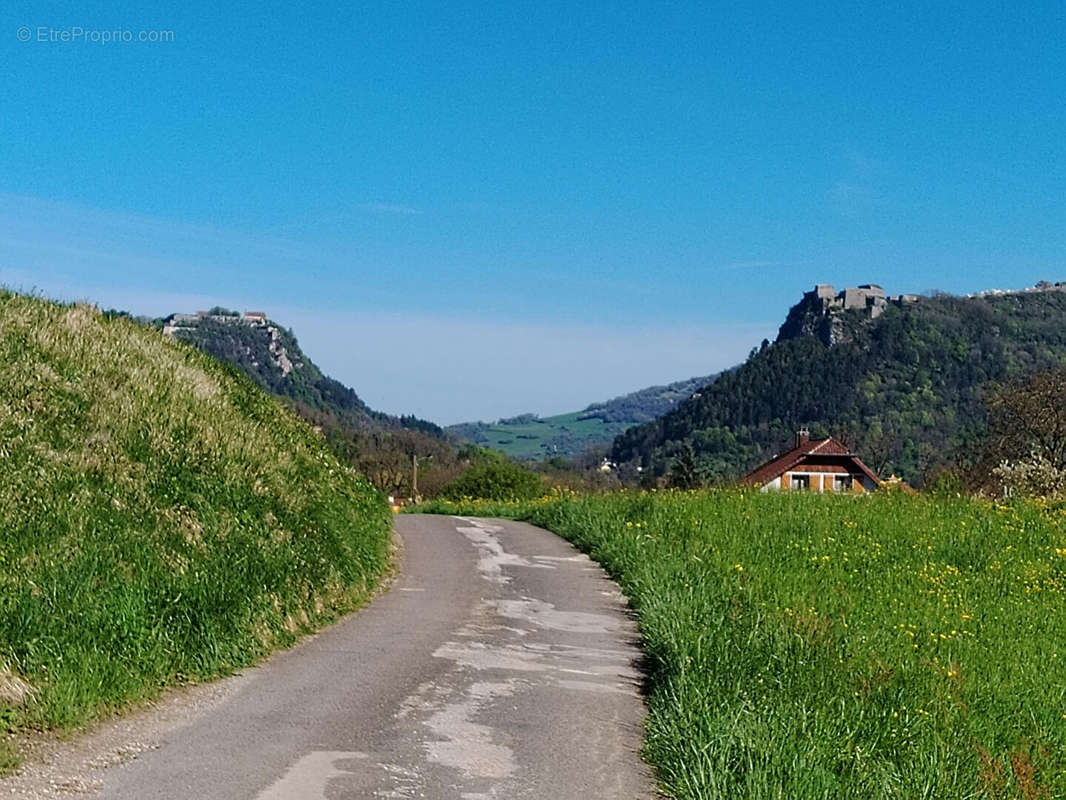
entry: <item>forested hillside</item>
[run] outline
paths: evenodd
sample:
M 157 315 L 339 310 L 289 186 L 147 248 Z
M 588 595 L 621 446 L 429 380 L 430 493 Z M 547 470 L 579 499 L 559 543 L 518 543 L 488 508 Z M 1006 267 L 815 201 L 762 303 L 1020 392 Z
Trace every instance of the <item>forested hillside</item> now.
M 687 379 L 662 386 L 650 387 L 605 401 L 591 404 L 583 410 L 549 417 L 525 414 L 491 423 L 477 422 L 449 426 L 448 431 L 461 439 L 498 450 L 518 459 L 538 459 L 557 456 L 574 457 L 597 445 L 605 445 L 622 432 L 635 425 L 649 421 L 664 414 L 701 387 L 714 379 L 714 375 Z
M 370 409 L 352 389 L 325 375 L 302 351 L 292 331 L 270 320 L 252 323 L 226 309 L 217 308 L 199 318 L 177 315 L 154 321 L 156 327 L 235 367 L 268 392 L 282 399 L 301 416 L 320 428 L 336 452 L 355 466 L 386 494 L 412 495 L 412 457 L 431 458 L 424 469 L 424 483 L 431 484 L 433 470 L 444 470 L 449 475 L 460 467 L 458 453 L 439 426 L 413 416 L 395 416 Z
M 411 416 L 395 416 L 370 409 L 352 389 L 325 375 L 302 351 L 292 331 L 270 321 L 263 325 L 242 324 L 237 316 L 232 323 L 208 317 L 191 325 L 177 327 L 173 333 L 174 337 L 187 342 L 223 361 L 234 365 L 268 392 L 286 398 L 310 412 L 330 416 L 347 426 L 363 430 L 409 428 L 440 436 L 443 432 L 436 424 Z
M 924 297 L 904 306 L 889 305 L 876 320 L 860 309 L 837 312 L 838 342 L 829 346 L 815 335 L 782 333 L 773 344 L 766 343 L 735 371 L 726 373 L 663 417 L 623 433 L 613 442 L 612 455 L 617 461 L 643 465 L 652 475 L 664 475 L 678 454 L 691 448 L 707 480 L 731 480 L 784 448 L 798 426 L 808 425 L 814 435 L 830 433 L 850 443 L 875 470 L 917 483 L 932 472 L 962 456 L 967 442 L 981 433 L 984 425 L 983 397 L 991 383 L 1066 364 L 1066 292 L 1048 290 L 964 298 L 949 296 Z

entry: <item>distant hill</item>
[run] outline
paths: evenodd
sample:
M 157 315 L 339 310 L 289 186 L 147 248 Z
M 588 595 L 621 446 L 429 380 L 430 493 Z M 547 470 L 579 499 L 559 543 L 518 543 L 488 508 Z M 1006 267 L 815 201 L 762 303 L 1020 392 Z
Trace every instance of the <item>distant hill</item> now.
M 817 287 L 792 308 L 775 342 L 753 353 L 741 367 L 725 374 L 660 418 L 621 433 L 612 444 L 611 455 L 618 462 L 643 466 L 650 474 L 663 475 L 678 454 L 690 446 L 708 479 L 732 480 L 785 447 L 799 426 L 809 426 L 813 434 L 834 434 L 854 447 L 874 469 L 917 482 L 939 466 L 950 463 L 966 442 L 981 433 L 985 423 L 981 397 L 991 383 L 1066 364 L 1066 286 L 1044 283 L 1022 292 L 992 292 L 970 297 L 939 296 L 886 298 L 878 286 L 836 292 L 826 286 Z
M 277 397 L 322 431 L 336 453 L 364 473 L 383 493 L 405 497 L 413 494 L 412 456 L 428 460 L 422 470 L 422 488 L 432 484 L 460 467 L 460 453 L 441 427 L 413 416 L 396 416 L 370 409 L 353 390 L 325 374 L 303 353 L 292 331 L 258 313 L 239 314 L 220 307 L 207 312 L 176 314 L 152 322 L 167 335 L 190 344 L 239 370 L 262 388 Z
M 437 437 L 443 437 L 443 430 L 435 424 L 412 416 L 395 416 L 370 409 L 352 389 L 325 375 L 302 351 L 292 331 L 258 314 L 244 315 L 225 309 L 217 308 L 196 315 L 174 314 L 157 322 L 164 332 L 234 366 L 271 394 L 285 398 L 308 412 L 331 417 L 344 426 L 364 432 L 401 429 L 418 430 Z
M 463 440 L 502 451 L 515 458 L 527 460 L 558 456 L 575 457 L 593 446 L 607 444 L 616 436 L 631 427 L 651 420 L 662 415 L 714 379 L 713 375 L 688 379 L 663 386 L 653 386 L 603 402 L 590 404 L 585 410 L 542 418 L 534 414 L 526 414 L 489 423 L 480 422 L 459 424 L 448 427 L 448 432 Z

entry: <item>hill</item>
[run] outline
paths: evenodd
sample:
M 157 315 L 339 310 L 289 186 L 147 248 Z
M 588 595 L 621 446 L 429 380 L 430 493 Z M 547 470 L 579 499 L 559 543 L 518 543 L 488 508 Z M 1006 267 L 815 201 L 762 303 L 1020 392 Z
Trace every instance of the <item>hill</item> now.
M 352 389 L 325 375 L 302 351 L 292 331 L 256 312 L 243 315 L 220 307 L 196 315 L 176 314 L 155 322 L 164 332 L 236 367 L 269 393 L 282 397 L 309 414 L 316 413 L 332 417 L 337 423 L 356 430 L 371 431 L 404 429 L 417 430 L 439 437 L 444 433 L 436 424 L 410 416 L 395 416 L 370 409 Z
M 270 394 L 274 395 L 323 432 L 336 453 L 353 465 L 386 494 L 401 496 L 412 495 L 412 457 L 427 458 L 426 484 L 430 483 L 434 469 L 450 473 L 457 467 L 458 453 L 439 425 L 411 416 L 395 416 L 370 409 L 352 389 L 326 375 L 303 353 L 293 332 L 256 311 L 243 314 L 218 307 L 198 314 L 175 314 L 153 321 L 155 327 L 174 338 L 187 343 L 236 368 Z
M 459 424 L 448 427 L 447 431 L 460 439 L 501 451 L 514 458 L 532 460 L 560 456 L 569 458 L 577 456 L 594 446 L 607 444 L 616 436 L 634 425 L 644 423 L 664 414 L 701 387 L 713 380 L 715 375 L 679 381 L 665 386 L 653 386 L 603 402 L 591 404 L 583 410 L 549 417 L 526 414 L 489 423 L 480 422 Z
M 766 343 L 737 369 L 722 376 L 661 418 L 622 433 L 612 444 L 612 457 L 619 462 L 644 466 L 653 475 L 663 475 L 679 453 L 690 447 L 709 480 L 731 480 L 783 449 L 798 427 L 809 426 L 814 434 L 833 434 L 852 445 L 877 472 L 897 474 L 914 483 L 958 458 L 968 442 L 981 433 L 985 423 L 982 398 L 991 383 L 1066 364 L 1066 293 L 1060 285 L 1042 284 L 1030 290 L 965 297 L 946 296 L 886 298 L 877 286 L 864 295 L 833 294 L 832 287 L 817 287 L 791 310 L 774 344 Z
M 364 600 L 386 567 L 391 518 L 382 496 L 330 452 L 323 438 L 232 368 L 143 325 L 84 306 L 61 306 L 38 298 L 2 293 L 0 297 L 0 460 L 0 716 L 6 728 L 72 726 L 159 692 L 161 687 L 227 673 Z

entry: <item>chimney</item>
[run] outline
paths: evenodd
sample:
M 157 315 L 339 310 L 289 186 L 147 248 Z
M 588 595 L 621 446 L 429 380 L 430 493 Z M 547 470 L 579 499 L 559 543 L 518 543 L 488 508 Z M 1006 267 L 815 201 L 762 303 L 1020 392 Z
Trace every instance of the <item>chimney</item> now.
M 795 447 L 800 447 L 809 443 L 810 437 L 809 429 L 805 426 L 797 430 Z

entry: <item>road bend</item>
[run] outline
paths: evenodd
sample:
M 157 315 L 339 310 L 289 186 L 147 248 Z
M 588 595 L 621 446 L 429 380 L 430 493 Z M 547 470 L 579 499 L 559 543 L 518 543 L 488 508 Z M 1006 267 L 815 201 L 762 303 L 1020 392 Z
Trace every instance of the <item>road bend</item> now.
M 598 566 L 555 535 L 519 522 L 408 514 L 395 520 L 403 544 L 402 571 L 390 590 L 366 608 L 246 674 L 238 691 L 165 731 L 135 758 L 102 769 L 94 782 L 110 800 L 295 800 L 360 798 L 596 800 L 654 798 L 652 778 L 639 757 L 645 709 L 640 693 L 639 650 L 635 626 L 621 593 Z

